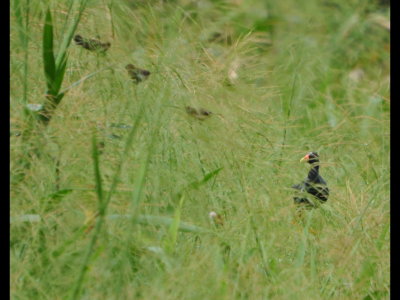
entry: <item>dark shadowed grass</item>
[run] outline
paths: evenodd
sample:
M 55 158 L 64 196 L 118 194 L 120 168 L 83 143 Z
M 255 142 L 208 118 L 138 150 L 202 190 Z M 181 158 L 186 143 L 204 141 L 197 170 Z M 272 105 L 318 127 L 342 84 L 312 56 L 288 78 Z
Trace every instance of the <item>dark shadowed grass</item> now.
M 33 1 L 15 1 L 11 15 L 11 118 L 11 173 L 24 172 L 25 178 L 11 183 L 11 294 L 18 299 L 294 299 L 389 299 L 389 178 L 389 31 L 375 22 L 377 14 L 387 18 L 388 12 L 369 1 L 299 2 L 289 0 L 265 4 L 261 1 L 240 2 L 234 1 L 136 1 L 113 0 L 104 2 L 88 1 L 75 31 L 83 36 L 112 42 L 106 55 L 97 55 L 73 44 L 66 47 L 62 41 L 68 30 L 67 16 L 73 20 L 72 1 L 52 2 L 50 6 L 53 30 L 54 52 L 64 49 L 68 59 L 60 92 L 67 91 L 45 130 L 25 120 L 24 103 L 42 103 L 46 82 L 42 58 L 43 26 L 47 7 Z M 321 173 L 332 191 L 329 200 L 318 209 L 305 212 L 301 219 L 296 217 L 291 186 L 305 178 L 309 167 L 298 163 L 307 151 L 317 151 L 321 158 Z M 152 72 L 147 80 L 135 85 L 124 68 L 129 63 Z M 214 113 L 209 119 L 199 120 L 186 113 L 185 106 L 201 107 Z M 224 226 L 215 226 L 208 217 L 213 210 L 224 219 Z M 29 143 L 13 133 L 27 129 L 31 132 Z M 29 170 L 17 163 L 20 159 L 29 160 Z M 36 156 L 27 155 L 33 147 L 41 154 Z

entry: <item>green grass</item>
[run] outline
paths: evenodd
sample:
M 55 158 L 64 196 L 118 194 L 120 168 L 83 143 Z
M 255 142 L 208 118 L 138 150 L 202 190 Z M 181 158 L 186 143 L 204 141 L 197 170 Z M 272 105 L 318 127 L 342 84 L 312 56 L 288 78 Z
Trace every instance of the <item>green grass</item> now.
M 376 21 L 378 15 L 388 19 L 389 11 L 371 0 L 333 1 L 237 1 L 133 1 L 123 0 L 87 1 L 75 32 L 90 38 L 98 36 L 112 47 L 103 55 L 87 51 L 71 42 L 76 11 L 71 1 L 16 1 L 11 2 L 11 137 L 11 241 L 11 296 L 15 299 L 389 299 L 390 210 L 389 205 L 389 116 L 390 112 L 389 31 Z M 297 219 L 291 186 L 305 178 L 308 167 L 298 162 L 309 151 L 319 151 L 322 165 L 321 172 L 332 192 L 327 203 Z M 65 72 L 55 94 L 66 91 L 46 125 L 26 115 L 26 104 L 45 104 L 50 77 L 45 75 L 42 44 L 50 49 L 49 25 L 45 26 L 48 6 L 52 17 L 53 57 L 68 55 Z M 129 62 L 152 72 L 147 80 L 136 85 L 129 79 L 125 66 Z M 206 108 L 215 114 L 201 122 L 185 113 L 186 105 Z M 207 216 L 213 210 L 224 218 L 224 227 L 215 227 Z

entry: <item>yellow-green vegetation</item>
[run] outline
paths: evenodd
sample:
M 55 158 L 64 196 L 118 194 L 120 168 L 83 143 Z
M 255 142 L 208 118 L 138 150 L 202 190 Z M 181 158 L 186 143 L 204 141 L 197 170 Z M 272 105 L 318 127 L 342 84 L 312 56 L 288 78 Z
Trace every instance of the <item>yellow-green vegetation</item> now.
M 389 132 L 390 95 L 389 86 L 389 8 L 374 0 L 292 0 L 270 1 L 213 0 L 139 1 L 118 0 L 48 1 L 12 0 L 11 5 L 11 134 L 11 242 L 11 298 L 16 299 L 238 299 L 389 299 L 389 233 Z M 297 214 L 291 186 L 306 178 L 309 166 L 298 162 L 309 151 L 319 152 L 322 174 L 331 192 L 328 201 L 317 208 Z M 206 112 L 200 119 L 188 112 L 187 107 Z M 214 225 L 209 217 L 210 212 L 219 219 Z M 89 51 L 92 46 L 102 51 Z

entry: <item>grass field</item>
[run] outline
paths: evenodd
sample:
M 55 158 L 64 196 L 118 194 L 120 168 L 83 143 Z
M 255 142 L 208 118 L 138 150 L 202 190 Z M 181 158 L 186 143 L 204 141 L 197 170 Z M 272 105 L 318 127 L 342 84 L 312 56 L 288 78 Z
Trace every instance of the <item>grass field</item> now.
M 46 1 L 12 0 L 11 5 L 10 141 L 11 203 L 10 248 L 11 299 L 361 299 L 390 299 L 390 246 L 389 167 L 390 63 L 389 8 L 370 0 L 244 1 L 178 0 L 174 1 L 82 0 L 83 7 L 76 6 L 76 1 Z M 308 151 L 318 151 L 321 161 L 321 172 L 331 191 L 329 200 L 319 208 L 297 215 L 291 186 L 306 178 L 309 166 L 298 162 Z M 54 56 L 65 54 L 65 74 L 60 80 L 60 90 L 50 94 L 52 67 L 51 57 L 42 49 L 54 49 Z M 70 41 L 75 34 L 112 43 L 105 53 L 89 51 Z M 152 72 L 146 81 L 134 84 L 124 68 L 129 63 Z M 52 118 L 44 122 L 31 104 L 49 106 L 55 98 L 61 100 L 50 113 Z M 202 121 L 186 113 L 185 106 L 201 107 L 214 113 Z M 214 224 L 208 216 L 213 210 L 225 220 L 223 225 Z M 72 20 L 82 13 L 75 29 Z M 57 98 L 64 89 L 66 95 Z

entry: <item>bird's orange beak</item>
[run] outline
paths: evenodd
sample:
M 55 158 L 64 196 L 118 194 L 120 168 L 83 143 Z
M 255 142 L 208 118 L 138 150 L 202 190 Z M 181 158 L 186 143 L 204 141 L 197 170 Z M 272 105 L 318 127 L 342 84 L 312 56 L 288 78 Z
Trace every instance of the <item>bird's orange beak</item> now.
M 301 162 L 308 161 L 309 159 L 309 155 L 308 154 L 304 156 L 300 161 Z

